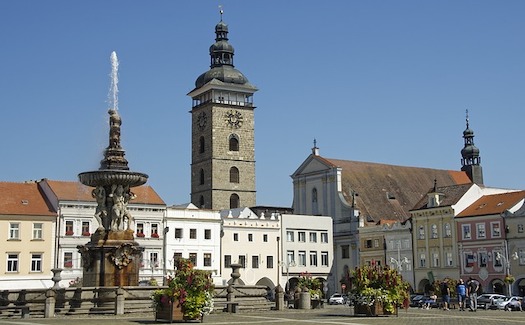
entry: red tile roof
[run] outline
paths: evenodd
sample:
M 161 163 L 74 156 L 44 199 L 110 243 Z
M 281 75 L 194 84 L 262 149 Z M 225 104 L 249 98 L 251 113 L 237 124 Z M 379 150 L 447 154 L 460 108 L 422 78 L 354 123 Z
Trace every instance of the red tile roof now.
M 21 215 L 44 216 L 56 216 L 56 213 L 40 190 L 36 182 L 15 183 L 13 182 L 0 182 L 0 214 L 5 215 Z
M 95 201 L 91 194 L 91 193 L 94 188 L 83 185 L 79 182 L 67 181 L 57 181 L 44 179 L 43 181 L 48 183 L 53 192 L 60 201 Z M 137 196 L 129 203 L 136 204 L 166 205 L 160 197 L 154 190 L 153 188 L 148 185 L 144 185 L 132 188 L 132 192 Z
M 342 190 L 347 202 L 352 203 L 352 190 L 358 194 L 355 198 L 357 207 L 362 215 L 369 221 L 377 222 L 382 219 L 403 221 L 410 217 L 409 211 L 422 199 L 433 186 L 435 179 L 440 186 L 445 186 L 472 183 L 465 172 L 459 171 L 391 165 L 376 163 L 352 161 L 324 158 L 316 156 L 334 167 L 342 167 Z
M 505 193 L 499 194 L 487 195 L 483 196 L 468 207 L 455 217 L 467 217 L 487 215 L 492 215 L 499 214 L 513 207 L 521 201 L 525 199 L 525 191 L 519 191 L 515 192 Z

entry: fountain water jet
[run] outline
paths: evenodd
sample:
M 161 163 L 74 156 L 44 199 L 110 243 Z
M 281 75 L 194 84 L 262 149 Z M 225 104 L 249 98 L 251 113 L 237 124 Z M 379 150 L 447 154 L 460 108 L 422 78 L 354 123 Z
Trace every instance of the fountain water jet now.
M 82 255 L 83 265 L 83 286 L 123 286 L 138 285 L 138 274 L 143 250 L 134 239 L 134 232 L 132 228 L 134 221 L 127 208 L 128 202 L 136 197 L 130 189 L 146 183 L 148 175 L 142 173 L 130 171 L 125 157 L 125 152 L 120 143 L 121 127 L 122 121 L 118 112 L 118 60 L 115 52 L 111 52 L 111 59 L 112 67 L 109 100 L 111 105 L 108 111 L 109 117 L 109 143 L 104 153 L 104 157 L 101 161 L 99 170 L 80 173 L 78 176 L 81 183 L 94 188 L 91 195 L 96 199 L 97 205 L 94 217 L 99 223 L 99 227 L 91 237 L 91 241 L 85 245 L 79 245 L 78 248 Z

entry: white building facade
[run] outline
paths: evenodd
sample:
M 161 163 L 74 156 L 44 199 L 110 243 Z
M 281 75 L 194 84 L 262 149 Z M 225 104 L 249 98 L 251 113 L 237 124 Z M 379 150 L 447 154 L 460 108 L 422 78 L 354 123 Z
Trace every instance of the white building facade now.
M 332 218 L 328 216 L 296 215 L 287 214 L 281 215 L 281 254 L 282 258 L 280 263 L 279 283 L 285 290 L 290 291 L 296 286 L 298 278 L 307 274 L 313 278 L 318 279 L 325 283 L 325 293 L 337 291 L 335 283 L 328 283 L 327 280 L 332 270 L 333 262 L 334 258 L 333 253 L 333 239 Z
M 275 287 L 278 281 L 279 276 L 278 259 L 280 231 L 280 214 L 274 214 L 257 216 L 253 211 L 248 208 L 238 208 L 230 210 L 222 210 L 221 215 L 223 226 L 223 234 L 221 242 L 222 253 L 223 259 L 221 267 L 221 273 L 223 276 L 223 284 L 225 284 L 230 280 L 232 271 L 231 264 L 241 264 L 240 275 L 240 282 L 246 285 L 264 285 L 271 289 Z
M 221 259 L 221 250 L 220 246 L 221 238 L 221 218 L 218 211 L 206 209 L 199 209 L 192 203 L 185 205 L 167 207 L 166 228 L 166 267 L 168 276 L 175 269 L 177 258 L 186 258 L 191 260 L 196 268 L 204 270 L 211 271 L 215 284 L 222 284 L 221 269 L 220 265 Z

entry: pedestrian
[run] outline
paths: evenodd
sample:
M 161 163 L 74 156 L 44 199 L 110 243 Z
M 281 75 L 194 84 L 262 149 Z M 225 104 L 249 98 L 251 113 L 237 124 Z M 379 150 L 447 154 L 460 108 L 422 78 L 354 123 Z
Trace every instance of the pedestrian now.
M 441 293 L 442 297 L 443 309 L 444 311 L 448 311 L 449 310 L 450 298 L 450 289 L 448 283 L 448 279 L 446 279 L 442 282 L 441 287 Z
M 479 282 L 470 277 L 468 282 L 467 283 L 467 289 L 470 305 L 470 311 L 477 311 L 477 292 L 479 288 Z
M 463 279 L 459 279 L 456 289 L 458 299 L 459 309 L 460 311 L 464 311 L 465 310 L 466 296 L 467 288 L 465 284 L 464 283 Z

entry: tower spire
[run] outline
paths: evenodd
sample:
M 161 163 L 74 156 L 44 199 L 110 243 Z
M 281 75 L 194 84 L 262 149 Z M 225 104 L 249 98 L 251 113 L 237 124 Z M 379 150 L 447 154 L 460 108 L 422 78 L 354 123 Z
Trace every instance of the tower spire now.
M 471 128 L 470 130 L 468 108 L 466 111 L 466 128 L 463 133 L 464 143 L 464 147 L 461 151 L 462 158 L 461 161 L 462 166 L 461 170 L 466 172 L 473 183 L 483 185 L 483 176 L 482 172 L 480 152 L 478 148 L 474 144 L 474 133 Z

